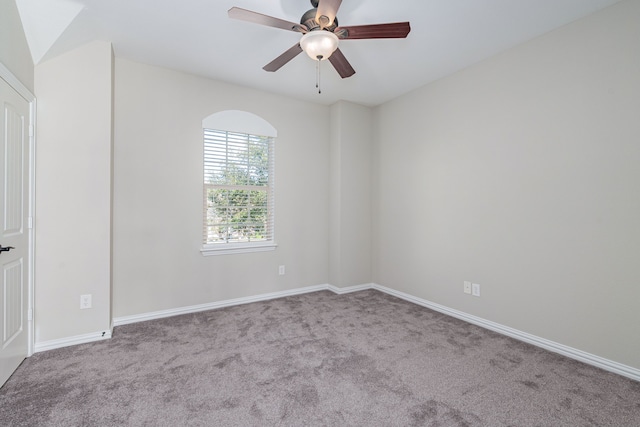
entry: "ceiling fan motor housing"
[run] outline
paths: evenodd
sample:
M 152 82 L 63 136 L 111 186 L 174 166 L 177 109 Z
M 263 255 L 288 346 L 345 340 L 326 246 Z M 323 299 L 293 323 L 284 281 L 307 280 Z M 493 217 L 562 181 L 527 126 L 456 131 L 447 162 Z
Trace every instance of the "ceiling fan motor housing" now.
M 332 32 L 336 29 L 338 25 L 338 21 L 337 16 L 331 25 L 322 27 L 320 23 L 316 21 L 317 8 L 312 9 L 304 13 L 299 23 L 307 27 L 309 31 L 321 30 L 323 29 Z

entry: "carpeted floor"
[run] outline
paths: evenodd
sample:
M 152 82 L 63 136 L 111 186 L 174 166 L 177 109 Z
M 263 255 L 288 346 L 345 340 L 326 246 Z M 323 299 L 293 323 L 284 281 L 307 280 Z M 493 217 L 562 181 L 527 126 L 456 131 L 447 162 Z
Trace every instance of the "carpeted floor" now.
M 640 383 L 621 377 L 483 329 L 376 291 L 370 290 L 340 296 L 326 291 L 117 327 L 111 340 L 39 353 L 26 360 L 0 391 L 0 426 L 10 426 L 386 426 L 640 426 Z

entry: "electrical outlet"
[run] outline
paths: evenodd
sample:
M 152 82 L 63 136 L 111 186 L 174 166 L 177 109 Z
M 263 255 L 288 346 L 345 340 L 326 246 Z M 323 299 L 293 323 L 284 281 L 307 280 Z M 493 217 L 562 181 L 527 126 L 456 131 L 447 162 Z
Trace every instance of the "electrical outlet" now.
M 279 275 L 285 275 L 285 267 L 284 265 L 280 265 L 279 268 Z
M 92 308 L 92 296 L 91 294 L 87 294 L 85 295 L 81 295 L 80 298 L 80 309 L 88 309 Z
M 474 283 L 472 283 L 472 294 L 473 296 L 480 297 L 480 284 Z
M 471 294 L 472 290 L 471 282 L 467 281 L 464 281 L 464 287 L 463 289 L 465 294 Z

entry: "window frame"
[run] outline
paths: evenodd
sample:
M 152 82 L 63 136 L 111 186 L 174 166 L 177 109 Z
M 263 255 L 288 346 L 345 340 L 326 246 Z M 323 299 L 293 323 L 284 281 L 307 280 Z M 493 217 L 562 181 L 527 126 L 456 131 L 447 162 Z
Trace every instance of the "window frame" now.
M 272 132 L 261 123 L 261 127 L 249 126 L 246 128 L 261 131 L 268 131 L 257 133 L 253 132 L 224 129 L 219 126 L 212 128 L 218 123 L 209 119 L 220 114 L 219 113 L 203 120 L 202 144 L 203 148 L 203 188 L 202 245 L 200 251 L 203 256 L 221 255 L 269 251 L 275 250 L 277 246 L 275 234 L 275 128 Z M 267 240 L 261 240 L 237 242 L 207 242 L 207 233 L 208 223 L 207 219 L 208 197 L 208 190 L 213 186 L 219 186 L 224 184 L 212 184 L 205 181 L 205 171 L 207 167 L 206 151 L 205 147 L 206 143 L 205 130 L 235 134 L 241 134 L 247 136 L 248 145 L 251 137 L 267 138 L 268 144 L 268 176 L 266 188 L 266 192 L 267 200 L 267 228 L 271 230 Z M 256 189 L 253 185 L 246 185 L 248 191 Z M 242 185 L 234 185 L 234 187 L 245 187 Z M 254 118 L 262 119 L 256 116 L 250 115 Z M 265 136 L 261 133 L 271 133 Z M 237 112 L 247 114 L 251 113 Z

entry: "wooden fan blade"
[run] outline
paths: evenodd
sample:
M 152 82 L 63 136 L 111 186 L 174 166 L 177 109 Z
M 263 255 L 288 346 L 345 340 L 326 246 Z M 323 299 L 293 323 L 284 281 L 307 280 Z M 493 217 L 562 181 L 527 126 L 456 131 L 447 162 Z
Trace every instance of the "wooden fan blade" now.
M 346 58 L 340 50 L 341 49 L 337 49 L 328 59 L 342 78 L 346 78 L 352 76 L 355 72 L 355 71 L 347 60 Z
M 263 67 L 264 71 L 275 72 L 303 51 L 299 43 L 298 43 L 292 47 L 279 56 L 268 64 Z
M 341 4 L 342 0 L 319 0 L 317 10 L 316 17 L 316 21 L 320 26 L 322 28 L 329 27 L 333 22 L 337 14 L 337 12 Z
M 291 31 L 306 33 L 308 31 L 307 27 L 303 25 L 262 14 L 252 11 L 236 7 L 232 7 L 228 12 L 228 16 L 231 18 L 250 22 Z
M 354 26 L 342 26 L 335 29 L 334 32 L 340 39 L 366 39 L 389 38 L 406 38 L 410 30 L 410 22 L 400 22 L 398 23 L 393 23 L 366 25 Z

